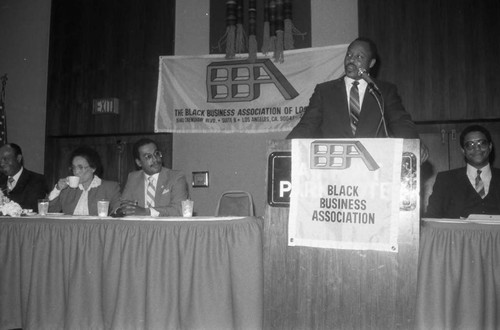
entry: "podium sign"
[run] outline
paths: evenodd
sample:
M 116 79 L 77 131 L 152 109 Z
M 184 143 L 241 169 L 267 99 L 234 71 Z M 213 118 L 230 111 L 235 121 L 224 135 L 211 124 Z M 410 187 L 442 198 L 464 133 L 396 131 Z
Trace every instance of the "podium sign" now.
M 398 252 L 397 237 L 401 190 L 401 169 L 403 145 L 403 139 L 292 139 L 292 177 L 293 189 L 290 196 L 289 233 L 288 245 L 292 246 L 296 245 L 329 248 L 364 250 L 373 250 Z
M 277 151 L 269 155 L 268 166 L 268 204 L 272 206 L 281 207 L 288 207 L 290 202 L 291 184 L 291 151 Z

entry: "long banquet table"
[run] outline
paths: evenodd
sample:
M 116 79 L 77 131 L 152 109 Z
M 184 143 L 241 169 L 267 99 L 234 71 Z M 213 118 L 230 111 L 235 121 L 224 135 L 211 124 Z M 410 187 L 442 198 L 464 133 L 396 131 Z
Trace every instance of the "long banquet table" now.
M 439 329 L 500 329 L 500 221 L 482 221 L 474 222 L 446 219 L 424 219 L 421 232 L 420 247 L 416 315 L 416 328 L 424 330 Z
M 0 329 L 19 328 L 30 329 L 262 329 L 263 299 L 262 219 L 253 217 L 241 218 L 139 218 L 118 219 L 86 217 L 0 217 Z

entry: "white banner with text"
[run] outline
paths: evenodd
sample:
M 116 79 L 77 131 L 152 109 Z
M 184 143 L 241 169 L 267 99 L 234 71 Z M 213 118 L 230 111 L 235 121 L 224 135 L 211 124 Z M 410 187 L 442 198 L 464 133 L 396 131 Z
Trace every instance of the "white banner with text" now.
M 289 230 L 289 245 L 361 250 L 398 251 L 397 243 L 401 180 L 401 168 L 403 144 L 403 139 L 293 139 L 292 144 L 292 172 L 291 176 L 293 187 L 290 197 Z
M 256 133 L 288 131 L 294 127 L 301 117 L 317 84 L 340 77 L 344 72 L 343 61 L 348 44 L 333 46 L 286 51 L 284 63 L 278 63 L 261 54 L 253 63 L 244 58 L 227 60 L 221 55 L 187 56 L 160 56 L 159 78 L 155 117 L 155 132 L 198 133 Z

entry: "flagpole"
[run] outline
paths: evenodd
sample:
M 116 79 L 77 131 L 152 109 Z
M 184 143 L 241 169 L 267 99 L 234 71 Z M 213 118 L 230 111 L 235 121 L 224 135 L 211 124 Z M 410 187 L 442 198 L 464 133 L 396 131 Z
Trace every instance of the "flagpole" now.
M 7 125 L 5 109 L 5 87 L 8 79 L 7 74 L 4 74 L 4 75 L 0 77 L 2 88 L 1 87 L 0 98 L 0 145 L 6 144 L 7 142 Z

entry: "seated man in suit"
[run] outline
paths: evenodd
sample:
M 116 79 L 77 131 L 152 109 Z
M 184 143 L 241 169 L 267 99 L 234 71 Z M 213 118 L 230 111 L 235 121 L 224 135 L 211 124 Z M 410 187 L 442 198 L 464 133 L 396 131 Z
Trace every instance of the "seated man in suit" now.
M 120 215 L 157 216 L 182 216 L 182 201 L 188 199 L 188 186 L 185 176 L 180 172 L 163 167 L 162 158 L 162 153 L 158 150 L 157 145 L 152 139 L 141 139 L 134 144 L 133 151 L 136 164 L 141 170 L 136 171 L 129 174 L 126 185 L 122 194 L 122 202 L 116 214 Z
M 37 199 L 45 198 L 48 191 L 48 187 L 44 176 L 40 174 L 30 171 L 23 167 L 23 157 L 21 148 L 17 144 L 11 143 L 3 145 L 0 149 L 0 171 L 3 175 L 0 175 L 0 188 L 2 193 L 11 200 L 19 204 L 24 209 L 28 209 L 37 210 Z
M 485 128 L 478 125 L 472 125 L 465 128 L 460 136 L 460 144 L 467 163 L 466 167 L 438 173 L 429 202 L 425 216 L 431 218 L 466 218 L 471 214 L 500 214 L 500 169 L 490 167 L 490 156 L 493 147 L 490 132 Z

